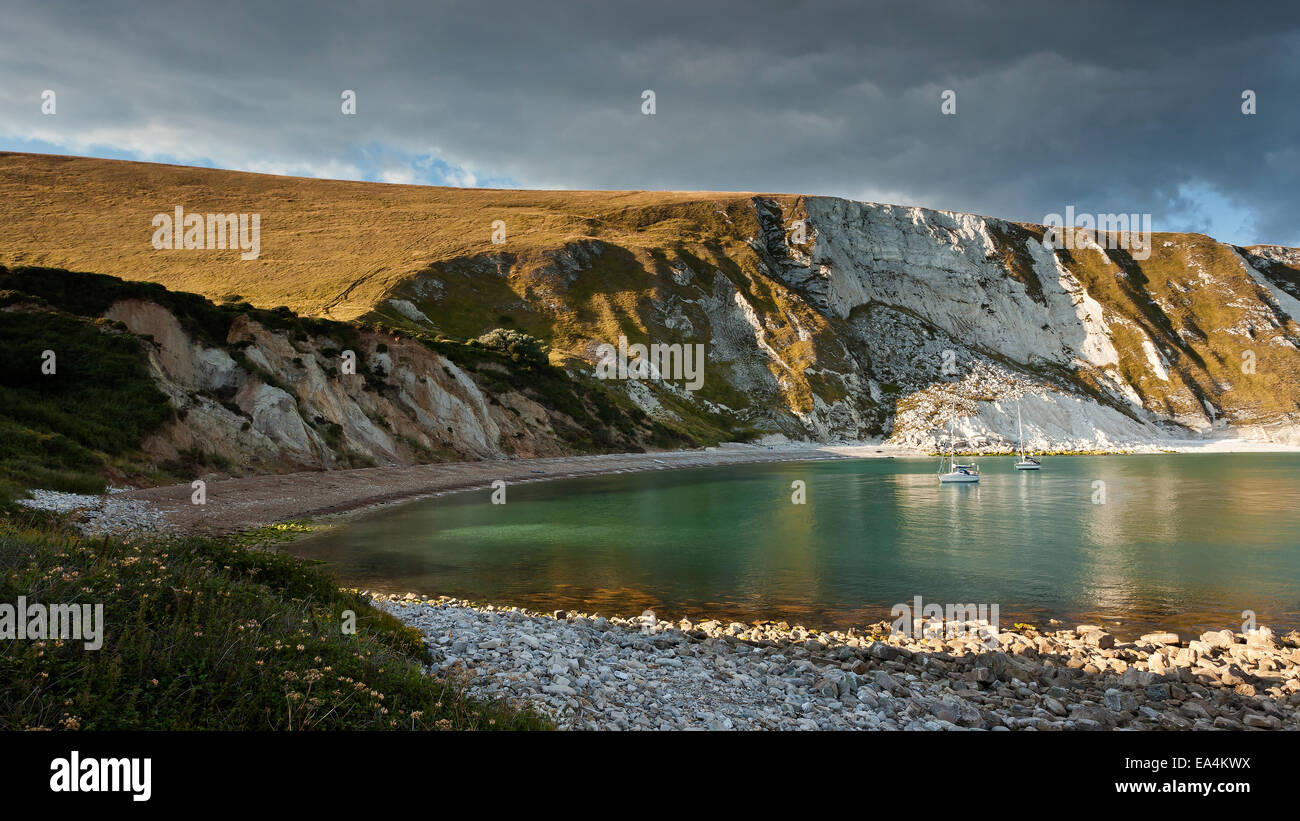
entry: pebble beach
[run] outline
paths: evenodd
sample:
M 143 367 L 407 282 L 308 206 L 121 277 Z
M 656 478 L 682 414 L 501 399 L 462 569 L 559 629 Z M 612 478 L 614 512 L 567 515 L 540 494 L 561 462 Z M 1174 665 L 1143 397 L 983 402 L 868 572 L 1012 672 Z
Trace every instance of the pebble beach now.
M 823 632 L 781 622 L 666 621 L 645 615 L 622 618 L 562 611 L 546 614 L 444 598 L 371 594 L 374 603 L 422 633 L 433 657 L 428 673 L 467 678 L 470 694 L 509 700 L 549 715 L 561 729 L 577 730 L 850 730 L 1300 730 L 1300 632 L 1278 637 L 1267 626 L 1244 634 L 1222 629 L 1187 638 L 1171 633 L 1151 633 L 1124 643 L 1094 624 L 1044 632 L 1026 628 L 998 632 L 992 642 L 974 637 L 918 638 L 893 633 L 886 621 L 858 630 Z

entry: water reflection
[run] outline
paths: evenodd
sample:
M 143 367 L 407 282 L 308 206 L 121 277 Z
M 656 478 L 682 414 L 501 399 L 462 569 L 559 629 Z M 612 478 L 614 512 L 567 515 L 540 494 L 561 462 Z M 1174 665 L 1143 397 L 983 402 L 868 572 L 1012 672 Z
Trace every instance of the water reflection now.
M 1016 472 L 1009 459 L 986 464 L 979 485 L 939 485 L 930 460 L 871 460 L 734 467 L 569 480 L 512 487 L 508 505 L 489 505 L 487 493 L 457 494 L 388 510 L 292 546 L 292 551 L 335 563 L 346 583 L 395 591 L 412 590 L 550 609 L 559 607 L 629 614 L 650 607 L 667 614 L 750 620 L 774 616 L 839 627 L 887 618 L 890 605 L 921 595 L 932 601 L 998 603 L 1004 619 L 1118 619 L 1130 626 L 1227 626 L 1249 608 L 1277 626 L 1296 626 L 1300 602 L 1300 458 L 1281 455 L 1216 456 L 1081 457 L 1049 459 L 1040 473 Z M 791 503 L 791 481 L 806 482 L 807 504 Z M 1094 503 L 1096 481 L 1105 482 L 1105 503 Z

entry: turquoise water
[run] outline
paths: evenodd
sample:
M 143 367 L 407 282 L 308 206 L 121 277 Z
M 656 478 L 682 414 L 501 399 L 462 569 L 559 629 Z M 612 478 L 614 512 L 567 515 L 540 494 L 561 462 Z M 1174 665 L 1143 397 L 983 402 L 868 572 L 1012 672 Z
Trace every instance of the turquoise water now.
M 922 596 L 926 602 L 998 604 L 1003 625 L 1024 619 L 1043 625 L 1050 618 L 1114 622 L 1121 635 L 1156 626 L 1184 629 L 1237 626 L 1247 608 L 1273 627 L 1300 627 L 1300 457 L 1285 454 L 1080 457 L 1047 457 L 1041 473 L 1015 472 L 1009 457 L 979 459 L 985 477 L 978 486 L 938 485 L 935 460 L 846 460 L 658 471 L 510 486 L 505 505 L 490 504 L 490 491 L 474 491 L 393 507 L 291 545 L 290 552 L 331 562 L 349 585 L 396 592 L 415 591 L 550 610 L 560 608 L 628 615 L 651 607 L 662 617 L 705 616 L 746 621 L 770 617 L 829 629 L 887 619 L 891 605 Z M 807 504 L 793 505 L 791 484 L 806 483 Z

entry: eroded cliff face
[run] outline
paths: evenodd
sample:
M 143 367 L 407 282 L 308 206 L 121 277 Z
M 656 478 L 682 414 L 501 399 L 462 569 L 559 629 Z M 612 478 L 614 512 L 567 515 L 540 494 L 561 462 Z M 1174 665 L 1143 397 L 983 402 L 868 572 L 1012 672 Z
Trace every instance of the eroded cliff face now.
M 704 233 L 683 229 L 679 243 L 641 247 L 585 239 L 531 259 L 501 254 L 435 264 L 395 289 L 381 315 L 437 330 L 463 323 L 479 309 L 486 324 L 503 316 L 551 341 L 572 368 L 590 369 L 597 346 L 624 334 L 633 342 L 704 344 L 708 355 L 705 387 L 691 394 L 671 379 L 617 385 L 654 417 L 678 421 L 696 410 L 731 412 L 755 432 L 818 441 L 876 439 L 935 448 L 950 426 L 967 447 L 1004 448 L 1014 442 L 1019 404 L 1029 445 L 1041 449 L 1115 448 L 1212 435 L 1232 435 L 1279 442 L 1300 442 L 1300 300 L 1300 250 L 1271 247 L 1235 248 L 1199 235 L 1155 234 L 1149 259 L 1139 260 L 1093 235 L 1078 235 L 1071 251 L 1045 246 L 1042 227 L 964 214 L 815 197 L 754 197 L 745 205 L 717 209 L 726 223 Z M 670 211 L 652 217 L 662 223 L 683 218 Z
M 189 335 L 170 309 L 153 302 L 132 299 L 115 302 L 105 315 L 145 339 L 150 371 L 179 414 L 143 444 L 146 451 L 160 463 L 183 459 L 226 472 L 280 472 L 293 470 L 422 463 L 432 461 L 557 455 L 581 450 L 563 431 L 580 423 L 513 390 L 485 392 L 475 378 L 452 361 L 418 342 L 365 331 L 358 333 L 355 375 L 342 371 L 343 353 L 332 339 L 274 331 L 245 316 L 235 319 L 223 346 L 208 346 Z M 622 449 L 637 449 L 637 438 L 629 436 Z
M 1125 250 L 1108 248 L 1093 235 L 1080 235 L 1073 250 L 1053 250 L 1042 243 L 1043 228 L 968 215 L 810 197 L 800 203 L 809 230 L 806 244 L 791 244 L 776 232 L 791 219 L 768 202 L 765 238 L 774 273 L 879 353 L 869 365 L 879 370 L 886 361 L 906 386 L 894 418 L 893 439 L 925 443 L 948 417 L 969 440 L 1014 438 L 1014 402 L 1021 403 L 1028 433 L 1043 447 L 1100 447 L 1227 430 L 1249 437 L 1296 441 L 1300 390 L 1300 304 L 1281 287 L 1294 282 L 1296 255 L 1288 249 L 1237 249 L 1197 235 L 1156 234 L 1149 259 L 1138 261 Z M 947 356 L 936 377 L 926 363 Z M 944 349 L 929 343 L 928 334 L 943 337 Z M 898 331 L 911 316 L 911 333 Z M 890 312 L 897 322 L 881 321 Z

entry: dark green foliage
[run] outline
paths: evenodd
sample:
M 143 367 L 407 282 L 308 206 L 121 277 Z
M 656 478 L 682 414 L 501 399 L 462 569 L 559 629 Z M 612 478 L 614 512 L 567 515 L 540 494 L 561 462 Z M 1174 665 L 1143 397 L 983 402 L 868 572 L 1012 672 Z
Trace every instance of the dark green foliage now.
M 49 517 L 25 516 L 0 520 L 0 601 L 14 602 L 20 595 L 38 603 L 103 604 L 103 648 L 88 651 L 80 641 L 0 641 L 0 729 L 89 729 L 96 730 L 189 729 L 251 730 L 318 729 L 541 729 L 549 726 L 541 719 L 499 703 L 478 703 L 464 697 L 464 682 L 433 679 L 420 671 L 427 654 L 418 633 L 374 608 L 355 593 L 340 590 L 329 573 L 266 547 L 282 537 L 282 525 L 237 538 L 126 541 L 83 538 L 67 531 Z M 342 630 L 347 610 L 355 614 L 356 634 Z
M 170 290 L 156 283 L 123 280 L 113 276 L 25 266 L 7 270 L 0 266 L 0 291 L 11 290 L 35 296 L 65 312 L 88 317 L 100 316 L 119 300 L 134 299 L 154 302 L 170 310 L 188 333 L 209 346 L 225 348 L 232 322 L 241 315 L 247 315 L 269 329 L 333 338 L 344 348 L 355 348 L 358 338 L 357 327 L 342 322 L 298 316 L 285 306 L 267 310 L 257 309 L 243 301 L 227 301 L 217 306 L 201 295 Z
M 503 353 L 514 363 L 527 367 L 542 368 L 549 364 L 545 345 L 538 339 L 520 331 L 511 329 L 497 328 L 481 336 L 471 344 L 475 343 L 489 349 Z
M 77 492 L 92 492 L 103 488 L 103 471 L 114 457 L 125 457 L 136 451 L 142 438 L 159 427 L 173 415 L 166 397 L 156 388 L 147 368 L 140 340 L 106 323 L 49 311 L 28 312 L 0 312 L 0 483 L 42 487 Z M 55 374 L 42 372 L 45 350 L 54 352 Z

